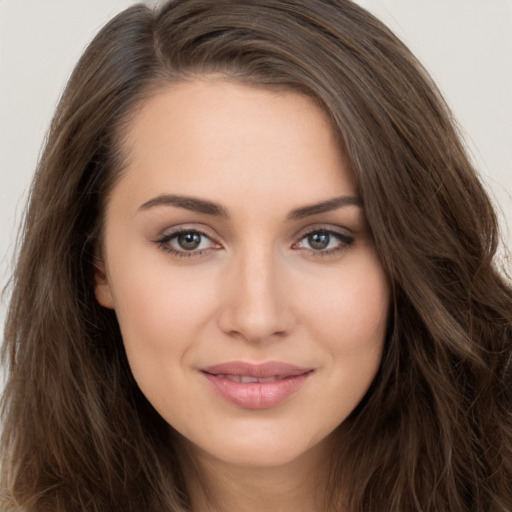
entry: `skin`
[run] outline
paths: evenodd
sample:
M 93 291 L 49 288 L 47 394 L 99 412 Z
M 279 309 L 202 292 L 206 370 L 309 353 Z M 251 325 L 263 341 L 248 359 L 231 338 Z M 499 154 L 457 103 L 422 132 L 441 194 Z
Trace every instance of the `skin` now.
M 293 92 L 272 92 L 219 79 L 204 79 L 170 85 L 147 100 L 133 118 L 123 142 L 128 164 L 108 201 L 101 258 L 96 277 L 96 297 L 100 304 L 116 311 L 131 369 L 143 393 L 165 420 L 181 434 L 192 464 L 185 468 L 195 510 L 237 511 L 274 510 L 323 510 L 321 491 L 332 443 L 331 434 L 359 404 L 378 371 L 383 349 L 389 306 L 389 285 L 374 247 L 348 162 L 325 114 L 311 99 Z M 199 369 L 228 361 L 261 362 L 278 361 L 312 369 L 301 388 L 276 406 L 260 409 L 246 409 L 228 401 L 214 390 Z M 214 202 L 222 212 L 196 211 L 199 205 L 181 200 L 170 205 L 164 194 Z M 198 248 L 184 248 L 174 230 L 188 230 L 188 240 L 200 231 Z M 341 197 L 350 199 L 326 206 L 322 212 L 304 208 Z M 203 482 L 209 483 L 211 494 L 206 499 Z

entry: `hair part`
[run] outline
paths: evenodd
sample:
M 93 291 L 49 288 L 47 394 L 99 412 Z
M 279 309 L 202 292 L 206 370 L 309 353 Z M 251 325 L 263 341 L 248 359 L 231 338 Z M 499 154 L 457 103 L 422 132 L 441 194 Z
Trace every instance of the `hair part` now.
M 494 266 L 498 237 L 495 213 L 458 137 L 450 111 L 424 70 L 400 41 L 379 21 L 349 0 L 179 0 L 167 2 L 154 11 L 140 4 L 125 10 L 104 27 L 88 47 L 74 71 L 57 109 L 32 187 L 6 326 L 2 357 L 10 372 L 1 405 L 4 428 L 1 444 L 0 507 L 8 511 L 132 511 L 188 510 L 189 500 L 180 465 L 178 438 L 145 399 L 131 375 L 114 312 L 101 307 L 95 300 L 93 278 L 106 203 L 127 162 L 122 140 L 132 117 L 147 98 L 173 82 L 217 76 L 258 87 L 298 91 L 314 99 L 329 116 L 350 160 L 379 255 L 392 285 L 393 305 L 382 366 L 367 396 L 337 432 L 339 451 L 334 454 L 328 492 L 334 509 L 342 504 L 352 512 L 391 510 L 509 511 L 512 507 L 512 370 L 512 289 Z

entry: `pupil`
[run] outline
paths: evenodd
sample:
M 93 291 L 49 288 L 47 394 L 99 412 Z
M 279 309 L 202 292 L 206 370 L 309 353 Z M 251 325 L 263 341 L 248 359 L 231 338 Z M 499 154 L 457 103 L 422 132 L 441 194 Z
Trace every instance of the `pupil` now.
M 181 248 L 185 250 L 191 250 L 195 249 L 200 245 L 201 239 L 201 235 L 197 233 L 183 233 L 178 236 L 178 243 Z
M 329 246 L 330 239 L 330 235 L 326 233 L 315 233 L 308 236 L 308 241 L 310 245 L 313 249 L 317 249 L 319 250 L 324 249 Z

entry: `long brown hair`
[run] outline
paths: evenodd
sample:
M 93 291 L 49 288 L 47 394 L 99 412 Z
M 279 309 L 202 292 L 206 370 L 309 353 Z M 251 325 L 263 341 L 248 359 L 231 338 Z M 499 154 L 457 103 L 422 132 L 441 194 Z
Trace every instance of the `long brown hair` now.
M 426 73 L 402 43 L 378 20 L 348 0 L 173 0 L 154 10 L 139 4 L 121 13 L 102 29 L 79 61 L 57 109 L 32 187 L 15 274 L 2 351 L 9 378 L 2 400 L 3 435 L 1 442 L 0 508 L 4 511 L 185 511 L 189 502 L 178 461 L 179 444 L 169 436 L 169 427 L 141 394 L 130 373 L 114 312 L 98 306 L 93 291 L 94 258 L 108 194 L 123 171 L 122 133 L 131 116 L 148 95 L 171 82 L 213 73 L 254 86 L 297 90 L 313 98 L 328 113 L 351 162 L 378 252 L 392 286 L 393 307 L 382 365 L 368 394 L 338 431 L 339 450 L 333 454 L 328 490 L 333 508 L 343 507 L 351 512 L 388 511 L 512 511 L 512 288 L 496 267 L 498 236 L 495 214 L 458 137 L 451 114 Z

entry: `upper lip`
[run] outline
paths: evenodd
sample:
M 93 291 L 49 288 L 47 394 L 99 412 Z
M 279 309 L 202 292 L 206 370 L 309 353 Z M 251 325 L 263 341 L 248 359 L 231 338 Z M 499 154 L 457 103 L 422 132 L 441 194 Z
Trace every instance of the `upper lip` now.
M 304 374 L 313 370 L 313 368 L 303 367 L 277 361 L 271 361 L 263 363 L 251 363 L 240 361 L 232 361 L 202 368 L 201 371 L 212 375 L 227 375 L 246 376 L 258 378 L 267 378 L 276 376 L 283 377 L 295 376 Z

